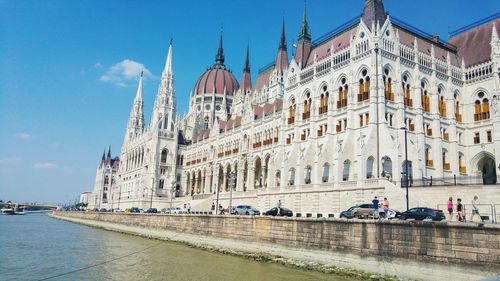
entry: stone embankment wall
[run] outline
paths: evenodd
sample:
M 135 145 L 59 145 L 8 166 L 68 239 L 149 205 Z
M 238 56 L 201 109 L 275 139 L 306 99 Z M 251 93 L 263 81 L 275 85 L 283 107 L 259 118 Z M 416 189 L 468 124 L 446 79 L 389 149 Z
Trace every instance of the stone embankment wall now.
M 313 249 L 348 253 L 363 256 L 381 256 L 388 259 L 397 258 L 424 261 L 478 265 L 490 267 L 495 270 L 500 268 L 500 225 L 484 225 L 441 222 L 374 221 L 365 221 L 334 219 L 298 218 L 280 218 L 237 216 L 183 215 L 104 213 L 55 212 L 54 215 L 107 222 L 148 228 L 161 229 L 204 236 L 208 235 L 220 238 L 273 243 L 296 248 Z

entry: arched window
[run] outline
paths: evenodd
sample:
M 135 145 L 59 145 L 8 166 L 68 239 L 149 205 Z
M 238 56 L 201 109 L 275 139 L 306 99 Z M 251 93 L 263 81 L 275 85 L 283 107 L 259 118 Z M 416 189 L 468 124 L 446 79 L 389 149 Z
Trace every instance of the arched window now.
M 425 112 L 430 112 L 430 98 L 428 94 L 426 83 L 422 81 L 421 84 L 421 102 L 422 110 Z
M 459 97 L 458 93 L 455 93 L 454 96 L 454 104 L 455 114 L 455 118 L 457 122 L 462 122 L 462 117 L 460 107 Z
M 345 160 L 343 166 L 343 173 L 342 177 L 343 181 L 347 181 L 349 180 L 350 170 L 350 162 L 349 160 Z
M 479 96 L 478 97 L 475 102 L 474 113 L 474 121 L 488 120 L 490 117 L 489 100 L 486 98 L 484 92 L 479 92 L 477 96 Z
M 306 95 L 306 99 L 304 101 L 304 110 L 302 118 L 304 120 L 306 120 L 310 118 L 311 103 L 312 101 L 309 91 Z
M 443 149 L 442 156 L 443 169 L 446 171 L 449 171 L 450 169 L 450 165 L 447 153 L 447 150 Z
M 325 84 L 322 88 L 322 89 L 320 97 L 320 101 L 319 114 L 323 114 L 327 112 L 328 110 L 328 102 L 329 94 L 327 90 L 327 86 Z
M 363 101 L 369 99 L 370 91 L 370 79 L 367 73 L 367 71 L 365 68 L 362 72 L 362 77 L 359 81 L 359 87 L 358 98 L 358 102 Z
M 387 67 L 384 71 L 383 79 L 384 85 L 385 98 L 390 101 L 394 101 L 394 94 L 392 88 L 392 79 L 390 76 L 390 72 L 388 68 Z
M 164 179 L 160 179 L 159 182 L 159 186 L 158 187 L 159 189 L 163 189 L 164 187 Z
M 204 119 L 204 130 L 207 130 L 209 126 L 209 118 L 207 115 Z
M 105 176 L 104 183 L 105 185 L 109 184 L 109 177 L 107 176 Z
M 342 108 L 347 106 L 348 87 L 347 83 L 346 78 L 342 78 L 341 81 L 341 87 L 340 85 L 338 94 L 339 98 L 337 102 L 337 108 Z
M 293 186 L 295 183 L 295 170 L 294 168 L 290 168 L 289 171 L 288 181 L 288 185 Z
M 328 163 L 325 163 L 323 166 L 322 182 L 324 183 L 328 182 L 329 178 L 329 174 L 330 166 Z
M 463 174 L 466 174 L 467 172 L 466 168 L 465 163 L 464 157 L 462 153 L 459 153 L 458 159 L 459 163 L 459 172 Z
M 161 153 L 161 163 L 166 163 L 167 161 L 168 150 L 164 149 L 163 149 Z
M 373 172 L 374 162 L 374 157 L 370 156 L 367 160 L 366 169 L 366 177 L 367 179 L 375 177 L 374 176 Z
M 443 92 L 441 88 L 438 88 L 438 94 L 439 98 L 438 109 L 441 117 L 446 118 L 447 113 L 446 108 L 446 102 L 444 98 Z
M 426 167 L 433 167 L 433 160 L 431 159 L 432 157 L 432 151 L 430 146 L 427 146 L 425 149 L 425 159 Z
M 312 171 L 311 166 L 306 166 L 305 171 L 305 175 L 304 180 L 305 184 L 310 184 L 311 182 L 311 175 Z
M 291 105 L 289 106 L 288 117 L 288 124 L 293 124 L 295 120 L 296 107 L 295 100 L 293 97 L 291 100 Z
M 412 107 L 413 107 L 413 102 L 410 89 L 411 89 L 410 83 L 409 79 L 407 75 L 404 75 L 403 78 L 402 84 L 404 95 L 404 102 L 405 106 Z

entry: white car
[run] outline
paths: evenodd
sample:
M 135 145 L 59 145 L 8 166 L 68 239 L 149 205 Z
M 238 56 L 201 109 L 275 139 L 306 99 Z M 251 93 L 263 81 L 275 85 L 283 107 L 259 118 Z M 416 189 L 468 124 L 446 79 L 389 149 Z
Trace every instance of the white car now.
M 179 207 L 175 207 L 173 208 L 167 208 L 165 211 L 166 214 L 180 214 L 187 213 L 186 209 L 184 208 Z
M 120 213 L 124 211 L 118 208 L 115 208 L 111 210 L 113 211 L 111 212 L 116 213 Z

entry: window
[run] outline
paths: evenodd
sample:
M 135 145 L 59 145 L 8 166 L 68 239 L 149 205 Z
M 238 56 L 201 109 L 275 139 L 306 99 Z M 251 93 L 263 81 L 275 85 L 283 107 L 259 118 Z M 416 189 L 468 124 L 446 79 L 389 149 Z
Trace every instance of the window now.
M 448 141 L 449 141 L 449 135 L 446 129 L 444 127 L 442 130 L 441 128 L 442 138 L 443 140 Z
M 432 128 L 430 124 L 428 124 L 424 123 L 424 130 L 426 135 L 428 136 L 432 136 Z
M 325 84 L 322 88 L 322 92 L 320 96 L 320 101 L 319 114 L 323 114 L 327 112 L 328 110 L 328 102 L 329 94 L 327 90 L 327 86 Z
M 430 112 L 430 98 L 427 91 L 426 86 L 427 85 L 423 82 L 421 82 L 421 102 L 422 110 L 425 112 Z
M 405 122 L 407 127 L 408 131 L 413 132 L 415 131 L 415 126 L 412 119 L 410 118 L 406 118 Z
M 431 152 L 432 152 L 430 147 L 429 146 L 425 148 L 425 159 L 426 167 L 428 167 L 432 168 L 433 166 L 433 160 L 431 158 Z
M 311 166 L 307 166 L 305 169 L 305 176 L 304 180 L 305 184 L 310 184 L 311 182 L 311 170 L 312 172 Z
M 450 163 L 448 162 L 447 151 L 445 150 L 443 150 L 442 157 L 443 169 L 447 171 L 451 170 L 450 169 Z
M 161 163 L 166 163 L 167 161 L 168 150 L 164 149 L 163 151 L 162 149 L 161 156 Z
M 309 119 L 310 117 L 311 104 L 312 100 L 310 96 L 310 95 L 309 91 L 306 95 L 306 99 L 304 101 L 304 110 L 303 114 L 302 119 L 305 120 Z
M 164 187 L 164 179 L 160 179 L 159 182 L 159 186 L 158 187 L 159 189 L 163 189 Z
M 363 101 L 369 99 L 370 91 L 370 79 L 367 73 L 367 71 L 365 68 L 362 72 L 362 77 L 359 81 L 359 87 L 358 98 L 358 102 Z
M 460 152 L 459 154 L 459 158 L 458 156 L 459 164 L 459 172 L 463 174 L 466 174 L 466 168 L 464 164 L 464 157 Z
M 489 100 L 486 98 L 484 92 L 480 92 L 478 95 L 478 99 L 475 101 L 474 112 L 474 121 L 488 120 L 490 117 Z
M 474 144 L 479 144 L 480 142 L 480 133 L 478 132 L 477 131 L 474 135 L 474 140 L 473 138 Z
M 460 102 L 458 101 L 458 97 L 459 97 L 458 93 L 455 93 L 454 96 L 455 114 L 455 118 L 457 122 L 462 122 L 462 117 L 460 109 Z
M 490 131 L 485 132 L 487 133 L 487 140 L 488 142 L 492 142 L 492 132 Z
M 392 80 L 389 76 L 390 72 L 389 69 L 386 68 L 384 71 L 383 79 L 384 85 L 385 98 L 390 101 L 394 101 L 394 94 L 392 90 Z
M 342 78 L 341 81 L 341 87 L 340 85 L 338 94 L 339 98 L 337 102 L 337 108 L 342 108 L 347 106 L 348 88 L 346 78 Z
M 292 186 L 294 185 L 295 175 L 295 169 L 293 168 L 292 167 L 289 171 L 289 177 L 288 184 Z
M 329 171 L 330 165 L 327 163 L 326 162 L 323 166 L 323 170 L 322 181 L 324 183 L 328 182 L 329 175 Z
M 317 136 L 320 137 L 324 136 L 326 134 L 327 130 L 327 124 L 322 124 L 324 125 L 321 125 L 317 131 Z
M 288 124 L 293 124 L 295 120 L 295 116 L 296 108 L 295 100 L 293 97 L 291 100 L 291 105 L 289 106 L 288 117 Z
M 404 105 L 408 107 L 413 107 L 413 100 L 412 100 L 410 88 L 411 88 L 408 76 L 406 75 L 404 75 L 402 85 L 404 93 Z
M 438 90 L 439 97 L 440 96 L 439 99 L 438 107 L 439 111 L 441 117 L 445 118 L 447 114 L 446 113 L 446 103 L 444 99 L 444 96 L 441 95 L 442 93 L 441 94 L 442 91 L 440 87 Z

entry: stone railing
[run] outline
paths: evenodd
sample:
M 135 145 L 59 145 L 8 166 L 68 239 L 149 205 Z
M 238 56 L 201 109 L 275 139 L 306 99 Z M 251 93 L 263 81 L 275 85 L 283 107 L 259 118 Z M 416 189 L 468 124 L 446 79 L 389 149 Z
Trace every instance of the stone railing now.
M 467 69 L 465 73 L 465 79 L 466 83 L 471 83 L 490 77 L 492 74 L 492 70 L 493 64 L 491 61 L 485 63 L 474 66 Z

